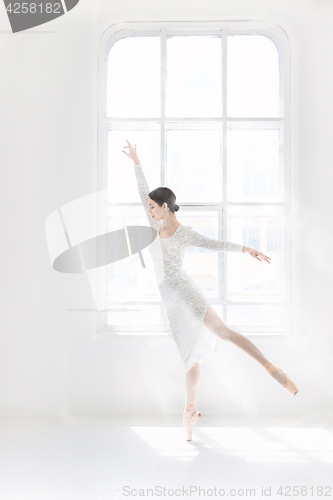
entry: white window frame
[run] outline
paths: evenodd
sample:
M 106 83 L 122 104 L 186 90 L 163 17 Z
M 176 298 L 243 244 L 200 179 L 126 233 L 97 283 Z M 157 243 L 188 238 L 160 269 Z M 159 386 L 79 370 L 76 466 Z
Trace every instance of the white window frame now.
M 109 122 L 129 121 L 125 118 L 106 118 L 104 114 L 106 107 L 106 81 L 107 61 L 109 50 L 118 39 L 130 36 L 139 36 L 160 35 L 162 56 L 161 63 L 161 71 L 165 71 L 165 48 L 167 35 L 201 35 L 223 34 L 223 64 L 226 65 L 226 46 L 228 29 L 234 34 L 252 34 L 265 35 L 275 43 L 279 54 L 280 68 L 280 86 L 284 101 L 284 118 L 250 118 L 246 117 L 232 118 L 233 121 L 261 121 L 282 122 L 284 131 L 285 181 L 285 201 L 273 204 L 285 206 L 285 228 L 284 237 L 286 244 L 285 266 L 286 288 L 286 305 L 290 317 L 286 332 L 245 332 L 247 336 L 260 336 L 260 338 L 282 338 L 299 333 L 299 319 L 297 315 L 299 300 L 299 228 L 300 224 L 299 203 L 299 145 L 297 141 L 291 141 L 292 136 L 298 137 L 299 122 L 297 113 L 298 99 L 293 102 L 292 95 L 290 42 L 284 29 L 275 24 L 261 21 L 233 21 L 177 22 L 130 22 L 115 24 L 106 29 L 100 39 L 98 63 L 98 97 L 96 102 L 97 126 L 97 169 L 95 173 L 94 183 L 96 191 L 105 189 L 105 184 L 107 165 L 107 138 Z M 122 331 L 113 329 L 107 324 L 106 315 L 101 312 L 94 315 L 94 328 L 95 336 L 103 332 L 119 335 L 166 335 L 166 330 L 154 331 Z M 210 119 L 223 122 L 224 141 L 226 140 L 227 126 L 227 119 L 225 111 L 226 99 L 225 94 L 223 100 L 224 111 L 222 119 Z M 165 143 L 165 116 L 161 114 L 161 143 Z M 165 165 L 165 150 L 161 147 L 161 167 Z M 223 92 L 226 92 L 226 72 L 223 70 Z M 226 190 L 226 158 L 224 158 L 224 186 Z M 227 211 L 223 210 L 224 228 L 226 223 Z M 161 185 L 164 185 L 164 168 L 162 168 Z M 145 121 L 156 121 L 156 118 L 144 118 Z M 142 118 L 134 118 L 130 121 L 142 121 Z M 226 204 L 226 197 L 224 196 L 222 205 Z M 298 80 L 295 80 L 293 86 L 298 85 Z M 99 290 L 107 290 L 99 285 Z M 162 77 L 162 86 L 166 80 Z M 246 204 L 241 201 L 234 204 Z M 160 90 L 164 95 L 165 88 Z M 257 204 L 249 202 L 250 206 Z

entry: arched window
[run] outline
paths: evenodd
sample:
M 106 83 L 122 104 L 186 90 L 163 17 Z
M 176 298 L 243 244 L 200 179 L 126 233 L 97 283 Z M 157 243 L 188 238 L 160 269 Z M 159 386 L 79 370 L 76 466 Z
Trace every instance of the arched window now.
M 225 323 L 238 331 L 259 334 L 286 333 L 291 329 L 290 304 L 291 271 L 287 256 L 290 249 L 288 233 L 290 213 L 289 150 L 289 45 L 284 31 L 277 26 L 259 22 L 224 21 L 199 23 L 139 23 L 114 26 L 105 32 L 101 41 L 100 63 L 99 152 L 99 189 L 110 189 L 108 230 L 134 224 L 148 225 L 139 197 L 133 164 L 122 152 L 127 140 L 137 144 L 139 156 L 150 190 L 163 185 L 172 188 L 182 209 L 176 214 L 179 221 L 212 238 L 230 241 L 255 248 L 272 258 L 270 265 L 245 255 L 212 251 L 190 247 L 185 253 L 184 268 L 199 284 Z M 155 279 L 153 267 L 142 268 L 139 256 L 135 255 L 109 266 L 105 291 L 111 311 L 101 321 L 98 329 L 119 332 L 163 333 L 168 331 L 167 319 Z M 142 253 L 149 260 L 148 249 Z

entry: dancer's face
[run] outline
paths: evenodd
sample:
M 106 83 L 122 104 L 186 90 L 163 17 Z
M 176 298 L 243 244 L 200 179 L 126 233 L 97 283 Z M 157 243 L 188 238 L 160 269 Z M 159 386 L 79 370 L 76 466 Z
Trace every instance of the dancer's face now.
M 165 212 L 163 209 L 163 204 L 161 208 L 156 202 L 152 200 L 148 197 L 149 212 L 153 218 L 153 220 L 157 221 L 162 219 Z

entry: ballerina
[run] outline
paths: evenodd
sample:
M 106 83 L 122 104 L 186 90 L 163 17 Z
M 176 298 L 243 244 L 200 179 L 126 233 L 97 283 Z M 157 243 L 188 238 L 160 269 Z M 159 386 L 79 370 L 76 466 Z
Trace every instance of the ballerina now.
M 193 425 L 202 415 L 196 408 L 196 402 L 200 373 L 200 364 L 215 354 L 218 338 L 232 342 L 261 364 L 270 375 L 291 395 L 295 395 L 299 392 L 297 387 L 282 368 L 274 366 L 254 344 L 245 336 L 228 328 L 208 301 L 200 287 L 182 268 L 184 253 L 189 245 L 208 249 L 247 253 L 261 262 L 270 263 L 271 258 L 252 248 L 238 244 L 209 238 L 195 231 L 189 226 L 179 223 L 175 214 L 180 208 L 176 203 L 176 197 L 172 190 L 166 187 L 160 187 L 150 192 L 136 149 L 127 140 L 129 152 L 123 151 L 133 161 L 140 197 L 150 225 L 157 231 L 157 236 L 148 248 L 153 260 L 159 291 L 167 312 L 171 332 L 186 371 L 186 400 L 183 415 L 183 426 L 187 440 L 191 442 Z

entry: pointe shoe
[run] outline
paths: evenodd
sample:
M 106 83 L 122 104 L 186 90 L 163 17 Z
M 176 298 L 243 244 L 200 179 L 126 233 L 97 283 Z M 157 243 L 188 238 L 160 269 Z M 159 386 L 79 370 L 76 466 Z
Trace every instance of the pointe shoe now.
M 184 425 L 184 429 L 187 442 L 192 440 L 192 428 L 194 423 L 201 417 L 201 413 L 196 409 L 195 409 L 193 414 L 190 419 L 186 425 Z M 188 405 L 187 403 L 186 409 L 189 410 L 195 406 L 193 405 Z
M 286 391 L 292 395 L 296 395 L 299 391 L 296 385 L 290 378 L 286 372 L 281 368 L 279 367 L 275 367 L 272 363 L 268 362 L 263 365 L 263 366 L 266 370 L 271 376 L 271 372 L 281 370 L 284 374 L 288 383 L 284 386 L 283 386 Z

